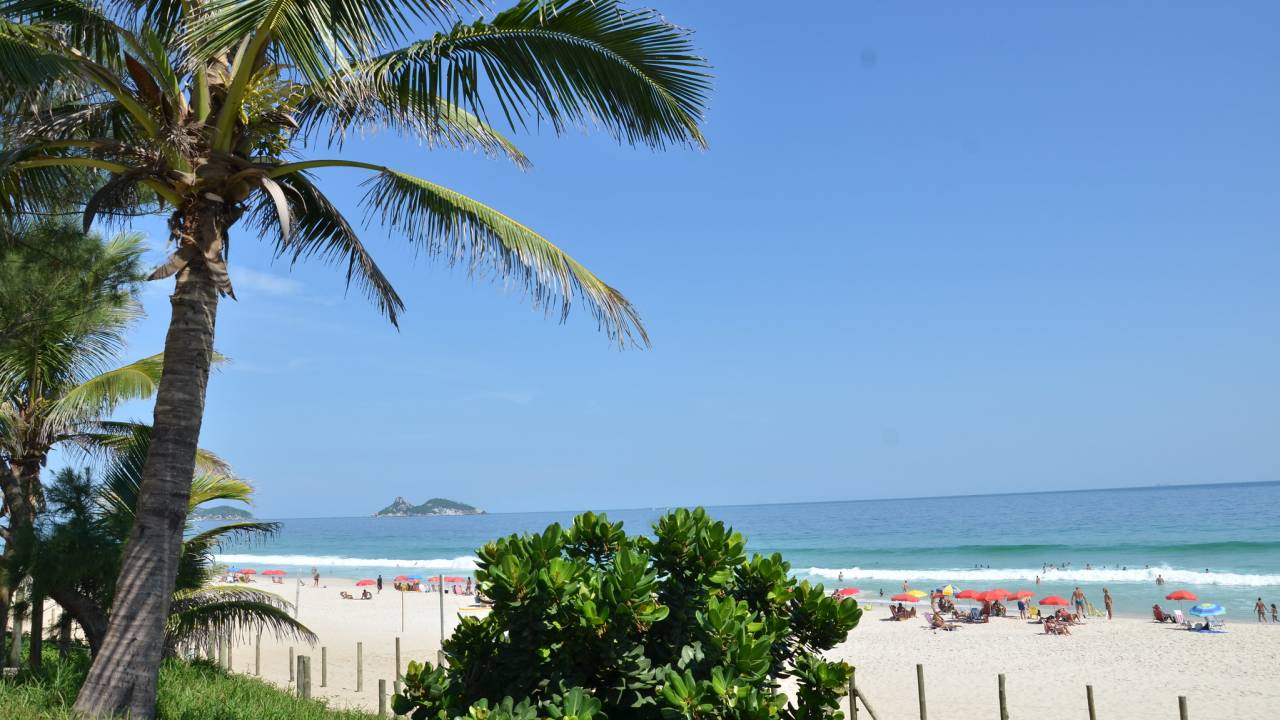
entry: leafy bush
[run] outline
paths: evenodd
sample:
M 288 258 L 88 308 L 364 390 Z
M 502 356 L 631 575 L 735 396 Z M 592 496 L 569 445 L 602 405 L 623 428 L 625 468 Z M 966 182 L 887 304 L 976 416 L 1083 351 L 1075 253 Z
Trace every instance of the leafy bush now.
M 828 598 L 821 587 L 795 581 L 781 555 L 746 557 L 744 538 L 701 510 L 681 510 L 664 515 L 653 527 L 653 537 L 630 536 L 603 515 L 581 514 L 567 531 L 556 523 L 540 534 L 507 537 L 482 547 L 477 577 L 479 590 L 493 601 L 493 611 L 484 619 L 466 618 L 445 645 L 446 668 L 410 662 L 403 692 L 392 699 L 395 713 L 417 719 L 532 720 L 540 718 L 635 720 L 722 719 L 836 720 L 851 671 L 847 664 L 825 661 L 817 654 L 840 643 L 863 614 L 855 601 Z M 781 681 L 793 677 L 797 690 L 794 704 L 781 691 Z

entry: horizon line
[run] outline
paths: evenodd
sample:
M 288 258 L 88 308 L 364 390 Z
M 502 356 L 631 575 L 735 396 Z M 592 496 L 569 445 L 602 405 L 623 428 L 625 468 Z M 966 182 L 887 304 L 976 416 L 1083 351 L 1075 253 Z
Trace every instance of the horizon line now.
M 1079 488 L 1009 492 L 970 493 L 946 495 L 905 496 L 881 498 L 798 500 L 771 502 L 725 503 L 710 504 L 702 503 L 607 508 L 602 510 L 582 509 L 525 510 L 481 512 L 486 515 L 505 515 L 547 513 L 571 513 L 578 514 L 586 512 L 606 513 L 679 508 L 735 508 L 829 504 L 889 502 L 908 500 L 928 500 L 1063 494 L 1094 492 L 1118 492 L 1160 489 L 1182 490 L 1200 488 L 1278 485 L 1280 480 L 1265 480 L 1170 484 L 1138 485 L 1100 488 Z M 306 516 L 261 518 L 268 520 L 332 519 L 346 519 L 376 516 L 362 514 L 349 516 Z M 427 515 L 415 517 L 467 517 L 467 515 Z

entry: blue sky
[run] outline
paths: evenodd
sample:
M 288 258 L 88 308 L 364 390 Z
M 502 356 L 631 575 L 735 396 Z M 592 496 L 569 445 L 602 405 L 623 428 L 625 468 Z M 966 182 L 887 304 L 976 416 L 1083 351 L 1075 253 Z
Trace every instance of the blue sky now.
M 1280 67 L 1272 31 L 1280 21 L 1278 3 L 1014 2 L 654 2 L 673 22 L 696 29 L 698 45 L 716 68 L 706 151 L 625 149 L 595 131 L 516 136 L 535 166 L 528 172 L 473 154 L 432 151 L 385 136 L 314 154 L 372 159 L 436 180 L 507 211 L 557 242 L 638 304 L 655 344 L 650 352 L 617 352 L 582 311 L 563 325 L 532 310 L 519 294 L 435 264 L 372 225 L 364 235 L 409 305 L 397 332 L 329 266 L 276 264 L 248 229 L 233 234 L 232 271 L 241 300 L 221 305 L 217 345 L 234 361 L 212 380 L 202 442 L 257 484 L 260 516 L 366 515 L 399 494 L 418 502 L 439 495 L 502 511 L 767 502 L 1280 479 L 1274 432 L 1280 424 L 1280 132 Z M 159 351 L 168 317 L 167 284 L 150 288 L 131 354 Z M 331 196 L 357 218 L 359 172 L 326 173 Z M 157 248 L 164 240 L 160 223 L 143 224 Z M 149 420 L 149 408 L 135 405 L 123 414 Z

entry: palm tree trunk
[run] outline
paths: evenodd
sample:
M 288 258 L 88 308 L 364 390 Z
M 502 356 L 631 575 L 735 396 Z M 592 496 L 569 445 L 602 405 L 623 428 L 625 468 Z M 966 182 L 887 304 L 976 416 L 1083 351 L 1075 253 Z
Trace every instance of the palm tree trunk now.
M 212 356 L 218 290 L 207 258 L 221 258 L 221 219 L 213 208 L 184 208 L 185 220 L 177 231 L 180 249 L 195 245 L 200 253 L 178 272 L 170 325 L 165 343 L 162 376 L 157 395 L 150 449 L 144 468 L 135 519 L 124 554 L 107 635 L 75 702 L 75 710 L 83 716 L 128 715 L 136 720 L 154 718 L 158 674 L 164 648 L 166 622 L 175 584 Z
M 63 588 L 52 588 L 49 595 L 64 611 L 60 626 L 60 651 L 65 655 L 65 648 L 69 647 L 72 620 L 80 625 L 90 649 L 91 658 L 97 656 L 107 632 L 108 622 L 107 615 L 96 602 L 74 591 Z
M 0 464 L 0 488 L 8 514 L 9 523 L 4 536 L 5 544 L 3 554 L 0 558 L 0 566 L 7 570 L 4 581 L 0 583 L 0 650 L 5 647 L 10 611 L 14 592 L 22 580 L 22 574 L 13 572 L 20 563 L 20 557 L 25 544 L 29 542 L 34 523 L 34 508 L 27 492 L 29 463 L 16 460 Z M 0 657 L 0 666 L 7 664 L 7 654 Z M 35 470 L 38 479 L 39 467 L 37 463 Z
M 33 591 L 31 595 L 30 624 L 31 623 L 28 657 L 28 668 L 34 672 L 39 671 L 42 663 L 42 659 L 44 627 L 44 598 L 39 594 Z

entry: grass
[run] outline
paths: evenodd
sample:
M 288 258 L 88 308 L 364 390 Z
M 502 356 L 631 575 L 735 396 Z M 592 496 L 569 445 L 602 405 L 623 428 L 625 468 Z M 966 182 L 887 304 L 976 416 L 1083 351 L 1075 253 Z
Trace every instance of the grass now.
M 167 660 L 162 667 L 159 682 L 158 717 L 162 720 L 368 720 L 377 716 L 359 712 L 330 709 L 320 702 L 300 700 L 288 692 L 256 679 L 227 673 L 211 663 Z M 0 680 L 0 716 L 5 720 L 75 720 L 71 708 L 90 662 L 84 651 L 73 652 L 67 659 L 60 658 L 54 648 L 46 646 L 43 669 L 38 673 L 25 672 L 16 679 Z

